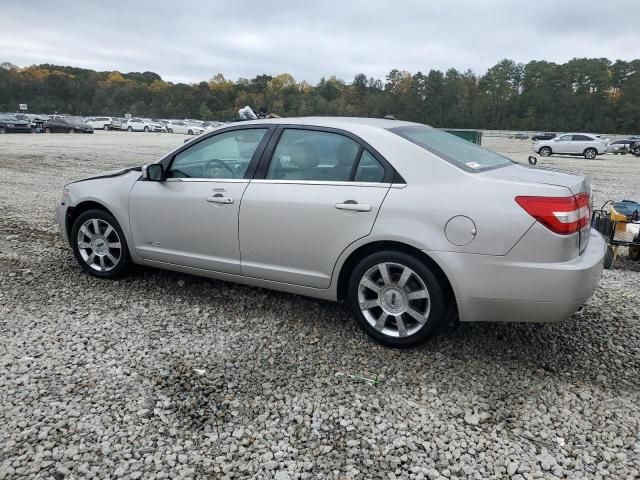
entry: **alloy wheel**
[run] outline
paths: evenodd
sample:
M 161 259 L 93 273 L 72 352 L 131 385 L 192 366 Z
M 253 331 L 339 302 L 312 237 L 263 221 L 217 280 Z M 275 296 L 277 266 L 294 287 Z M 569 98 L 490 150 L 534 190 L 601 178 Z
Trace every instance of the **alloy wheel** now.
M 84 222 L 78 231 L 76 239 L 79 253 L 86 264 L 94 270 L 101 272 L 107 272 L 115 268 L 120 261 L 122 254 L 122 246 L 120 238 L 115 228 L 106 221 L 101 219 L 93 218 Z
M 430 295 L 425 283 L 419 275 L 407 266 L 398 263 L 384 262 L 376 265 L 367 270 L 360 280 L 358 287 L 358 304 L 363 316 L 370 325 L 380 333 L 389 337 L 402 338 L 414 335 L 425 326 L 429 318 L 431 307 Z

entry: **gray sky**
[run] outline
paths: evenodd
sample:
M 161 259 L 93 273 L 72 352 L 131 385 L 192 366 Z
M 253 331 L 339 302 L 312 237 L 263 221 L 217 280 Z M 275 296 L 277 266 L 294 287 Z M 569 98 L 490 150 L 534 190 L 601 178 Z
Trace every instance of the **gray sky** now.
M 500 0 L 409 0 L 403 1 L 361 0 L 295 0 L 155 1 L 139 0 L 120 1 L 58 0 L 47 2 L 32 0 L 0 0 L 0 61 L 8 61 L 22 66 L 44 63 L 78 66 L 100 70 L 153 71 L 170 81 L 196 82 L 206 80 L 219 71 L 232 80 L 263 74 L 291 73 L 296 79 L 315 83 L 323 76 L 335 75 L 349 82 L 359 72 L 382 79 L 393 68 L 427 72 L 431 68 L 445 70 L 450 67 L 482 73 L 501 59 L 508 58 L 524 63 L 533 59 L 563 62 L 575 57 L 603 57 L 628 60 L 640 57 L 640 29 L 634 28 L 628 15 L 614 13 L 638 11 L 638 0 L 538 0 L 534 1 Z

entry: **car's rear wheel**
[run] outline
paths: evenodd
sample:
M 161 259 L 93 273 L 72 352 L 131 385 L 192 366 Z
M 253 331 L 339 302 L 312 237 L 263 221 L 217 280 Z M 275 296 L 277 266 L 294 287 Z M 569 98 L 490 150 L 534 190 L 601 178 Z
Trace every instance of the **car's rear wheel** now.
M 552 152 L 551 148 L 547 146 L 544 146 L 539 149 L 539 154 L 544 157 L 547 157 L 551 155 L 552 153 Z
M 172 134 L 173 132 L 173 130 L 169 128 L 168 127 L 167 132 Z
M 133 132 L 133 129 L 130 125 L 127 129 L 128 132 Z
M 51 128 L 47 127 L 44 129 L 44 133 L 51 133 Z
M 186 132 L 190 135 L 193 135 L 193 131 L 192 130 L 188 130 L 188 132 Z
M 0 134 L 6 134 L 6 129 L 4 127 L 0 127 Z
M 124 235 L 116 219 L 108 212 L 101 210 L 93 209 L 80 214 L 73 224 L 71 231 L 70 239 L 74 255 L 83 270 L 94 276 L 102 278 L 115 278 L 125 273 L 132 264 Z
M 75 130 L 76 129 L 70 128 L 68 131 L 68 133 L 72 134 L 75 133 L 76 133 Z
M 587 148 L 583 153 L 584 157 L 587 159 L 595 159 L 597 155 L 598 151 L 594 148 Z
M 105 124 L 103 127 L 104 131 L 108 131 L 109 130 L 109 126 Z
M 361 260 L 351 273 L 348 287 L 347 301 L 359 325 L 373 338 L 384 345 L 398 348 L 411 347 L 422 343 L 430 337 L 443 322 L 445 317 L 444 296 L 438 280 L 425 264 L 414 257 L 405 253 L 391 251 L 375 253 Z

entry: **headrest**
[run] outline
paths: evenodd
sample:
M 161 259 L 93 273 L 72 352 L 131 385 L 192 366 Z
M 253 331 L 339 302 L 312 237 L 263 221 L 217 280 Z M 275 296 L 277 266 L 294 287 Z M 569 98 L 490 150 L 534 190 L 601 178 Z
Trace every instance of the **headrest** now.
M 317 167 L 319 163 L 319 158 L 315 150 L 311 145 L 304 143 L 296 143 L 290 147 L 289 153 L 291 162 L 298 167 L 307 168 Z

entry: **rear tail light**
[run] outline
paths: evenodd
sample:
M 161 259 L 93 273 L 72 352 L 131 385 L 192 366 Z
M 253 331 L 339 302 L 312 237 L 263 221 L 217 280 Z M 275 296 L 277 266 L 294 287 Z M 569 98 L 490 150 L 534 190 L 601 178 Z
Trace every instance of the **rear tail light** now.
M 588 193 L 583 193 L 573 196 L 561 197 L 518 196 L 514 199 L 523 209 L 538 221 L 555 233 L 563 235 L 569 235 L 578 232 L 589 225 L 591 213 L 590 198 Z

